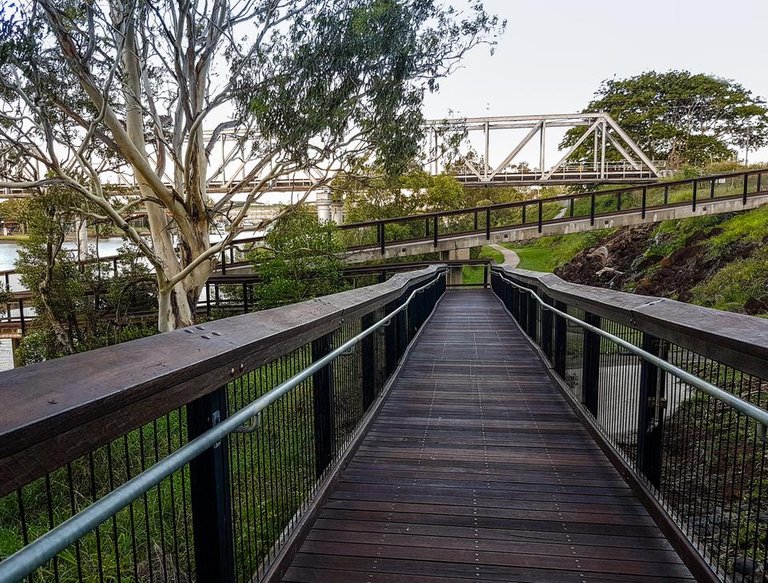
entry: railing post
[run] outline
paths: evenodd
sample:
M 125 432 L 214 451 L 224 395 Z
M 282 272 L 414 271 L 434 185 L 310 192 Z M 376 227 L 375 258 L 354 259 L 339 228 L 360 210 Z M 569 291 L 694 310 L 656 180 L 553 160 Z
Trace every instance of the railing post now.
M 595 222 L 596 202 L 595 196 L 596 198 L 595 192 L 591 193 L 590 202 L 590 226 L 594 226 Z
M 400 311 L 396 316 L 397 334 L 396 345 L 397 343 L 397 360 L 399 360 L 404 354 L 408 341 L 408 311 L 410 307 L 409 305 L 406 309 Z M 406 289 L 406 293 L 401 300 L 400 305 L 404 303 L 410 293 Z
M 541 335 L 540 344 L 543 351 L 547 358 L 552 362 L 552 331 L 553 319 L 551 311 L 542 307 L 541 308 Z M 552 300 L 548 295 L 542 294 L 542 301 L 546 304 L 552 306 Z
M 486 240 L 490 240 L 491 224 L 491 211 L 490 209 L 486 209 Z
M 206 289 L 206 315 L 210 320 L 211 314 L 211 306 L 210 287 L 210 283 L 206 281 L 205 291 Z
M 711 199 L 715 198 L 715 179 L 711 179 L 710 182 L 710 197 Z
M 622 192 L 619 192 L 617 195 L 617 212 L 620 211 L 621 211 L 622 203 Z
M 638 424 L 637 459 L 641 471 L 652 485 L 658 488 L 660 484 L 662 460 L 663 413 L 665 386 L 665 377 L 664 373 L 659 374 L 659 368 L 644 360 L 641 362 L 640 379 L 640 400 Z M 662 341 L 644 332 L 642 340 L 642 349 L 658 357 L 663 357 L 662 350 Z
M 374 401 L 377 389 L 376 384 L 376 367 L 375 341 L 376 331 L 363 339 L 361 345 L 362 373 L 362 390 L 363 410 L 367 411 L 370 406 Z M 375 324 L 374 312 L 364 315 L 361 319 L 361 326 L 364 331 Z
M 641 206 L 642 204 L 641 218 L 644 219 L 646 218 L 647 196 L 647 188 L 645 185 L 642 189 L 642 201 Z
M 385 223 L 381 222 L 380 224 L 379 222 L 379 235 L 381 255 L 385 255 Z
M 22 336 L 26 335 L 26 321 L 24 311 L 24 304 L 23 299 L 20 298 L 18 301 L 20 320 L 20 325 Z
M 425 221 L 425 233 L 424 237 L 427 238 L 431 237 L 430 236 L 430 231 L 429 218 L 426 218 Z
M 478 230 L 478 211 L 475 209 L 473 214 L 474 228 L 473 230 L 476 231 Z
M 598 393 L 599 375 L 600 347 L 600 336 L 588 330 L 585 330 L 583 340 L 582 386 L 582 401 L 586 407 L 596 419 L 598 414 L 598 405 L 599 397 Z M 596 327 L 600 327 L 600 317 L 588 312 L 585 315 L 585 322 Z
M 333 363 L 329 363 L 319 371 L 313 374 L 314 435 L 315 439 L 316 469 L 316 476 L 320 478 L 331 461 L 334 453 L 334 423 L 333 414 L 334 410 Z M 311 347 L 312 361 L 315 362 L 330 353 L 333 345 L 332 338 L 333 334 L 329 333 L 313 341 Z
M 248 284 L 244 282 L 242 285 L 243 301 L 243 305 L 244 313 L 247 313 L 248 311 L 249 306 L 248 301 Z
M 573 218 L 574 217 L 575 207 L 575 200 L 574 198 L 570 198 L 570 207 L 569 212 L 570 218 Z
M 396 366 L 397 360 L 397 321 L 395 316 L 388 324 L 385 328 L 385 351 L 386 377 L 392 374 Z M 388 303 L 385 310 L 386 315 L 390 315 L 396 308 L 396 301 Z
M 743 188 L 743 205 L 747 205 L 748 187 L 749 177 L 748 173 L 744 173 Z
M 235 569 L 228 445 L 228 438 L 224 438 L 216 445 L 193 459 L 189 464 L 190 480 L 190 499 L 194 537 L 194 550 L 197 581 L 218 581 L 229 583 L 235 582 Z M 187 405 L 187 429 L 189 441 L 194 439 L 222 421 L 228 414 L 227 391 L 226 386 L 199 398 Z
M 761 192 L 762 188 L 762 174 L 761 172 L 757 174 L 756 192 Z
M 697 204 L 698 179 L 694 179 L 693 181 L 692 192 L 692 210 L 696 212 Z
M 537 326 L 537 316 L 539 307 L 538 303 L 530 293 L 526 293 L 527 309 L 527 334 L 536 342 L 538 341 Z
M 563 316 L 556 315 L 554 329 L 554 354 L 553 362 L 556 373 L 562 378 L 565 379 L 565 370 L 567 346 L 567 322 Z M 567 312 L 567 306 L 564 302 L 554 301 L 554 307 L 563 312 Z
M 521 224 L 525 225 L 527 221 L 526 212 L 526 206 L 524 203 L 522 206 L 521 220 Z
M 488 264 L 484 264 L 483 279 L 483 286 L 486 290 L 487 289 L 489 285 L 489 273 Z
M 436 214 L 433 218 L 433 246 L 436 248 L 438 245 L 438 218 Z
M 663 204 L 666 206 L 668 204 L 669 196 L 669 186 L 665 184 L 663 198 Z
M 225 250 L 222 250 L 221 255 L 221 269 L 222 275 L 226 275 L 226 254 Z
M 538 205 L 538 233 L 542 233 L 543 227 L 543 201 L 539 198 Z

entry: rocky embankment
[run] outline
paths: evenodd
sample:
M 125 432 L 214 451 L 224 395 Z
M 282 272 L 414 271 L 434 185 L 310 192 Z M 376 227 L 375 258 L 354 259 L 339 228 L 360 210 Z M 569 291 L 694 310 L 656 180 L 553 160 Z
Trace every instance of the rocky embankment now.
M 695 303 L 755 315 L 768 315 L 768 226 L 763 215 L 768 215 L 768 209 L 758 209 L 752 212 L 629 227 L 620 229 L 605 237 L 596 245 L 582 251 L 569 262 L 556 270 L 556 274 L 568 281 Z

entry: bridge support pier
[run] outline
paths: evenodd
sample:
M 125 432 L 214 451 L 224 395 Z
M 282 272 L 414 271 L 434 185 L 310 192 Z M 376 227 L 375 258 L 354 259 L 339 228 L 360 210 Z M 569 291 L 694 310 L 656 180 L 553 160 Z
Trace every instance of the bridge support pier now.
M 12 362 L 13 368 L 17 368 L 21 366 L 18 356 L 17 351 L 20 345 L 21 338 L 12 338 L 11 340 Z
M 462 261 L 470 259 L 470 249 L 458 249 L 441 252 L 441 261 Z M 447 285 L 461 285 L 463 281 L 463 266 L 458 265 L 449 267 L 447 277 Z

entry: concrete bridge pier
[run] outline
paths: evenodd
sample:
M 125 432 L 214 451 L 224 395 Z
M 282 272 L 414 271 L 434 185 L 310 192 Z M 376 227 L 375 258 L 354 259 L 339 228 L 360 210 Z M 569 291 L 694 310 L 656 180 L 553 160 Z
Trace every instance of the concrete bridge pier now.
M 470 260 L 470 248 L 465 249 L 456 249 L 445 251 L 441 251 L 440 255 L 442 261 Z M 459 265 L 449 267 L 448 271 L 447 280 L 447 285 L 460 285 L 463 280 L 463 267 Z
M 343 202 L 332 200 L 331 191 L 327 189 L 318 189 L 316 196 L 316 205 L 318 218 L 321 223 L 335 222 L 337 224 L 343 223 Z

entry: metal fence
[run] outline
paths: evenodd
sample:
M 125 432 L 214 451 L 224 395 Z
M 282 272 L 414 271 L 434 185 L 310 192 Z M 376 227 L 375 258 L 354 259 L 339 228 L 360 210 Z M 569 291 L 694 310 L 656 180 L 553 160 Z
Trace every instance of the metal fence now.
M 346 456 L 407 347 L 446 289 L 445 268 L 435 267 L 395 276 L 387 282 L 282 308 L 234 317 L 2 374 L 4 407 L 18 416 L 0 420 L 0 576 L 0 581 L 234 582 L 263 580 L 277 572 L 294 547 L 297 526 L 312 515 L 314 503 L 332 476 L 331 469 Z
M 766 442 L 768 347 L 763 320 L 670 301 L 569 284 L 552 275 L 493 268 L 492 289 L 541 352 L 606 451 L 622 469 L 674 545 L 700 580 L 765 581 L 768 562 L 768 475 Z

